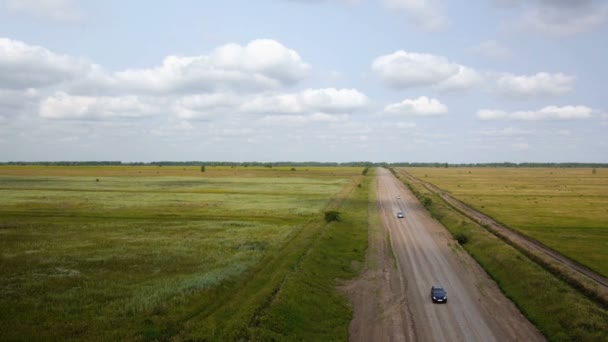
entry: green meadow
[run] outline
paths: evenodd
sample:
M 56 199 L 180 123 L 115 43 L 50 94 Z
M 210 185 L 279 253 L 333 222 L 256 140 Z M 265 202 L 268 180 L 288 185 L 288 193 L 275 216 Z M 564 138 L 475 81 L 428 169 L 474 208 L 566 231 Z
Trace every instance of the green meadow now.
M 432 183 L 504 224 L 533 238 L 608 277 L 608 169 L 593 169 L 545 168 L 407 168 L 408 172 L 422 180 Z
M 247 337 L 263 325 L 251 323 L 263 307 L 268 314 L 267 301 L 285 282 L 286 275 L 318 246 L 317 236 L 327 227 L 322 214 L 327 207 L 340 210 L 357 196 L 365 199 L 361 205 L 367 206 L 367 186 L 362 186 L 361 168 L 235 168 L 207 167 L 204 173 L 197 167 L 110 167 L 0 166 L 0 318 L 0 340 L 153 340 L 174 338 L 218 340 Z M 355 241 L 344 240 L 352 252 L 343 255 L 346 266 L 364 255 L 366 240 L 364 234 Z M 319 281 L 331 283 L 332 290 L 319 295 L 342 302 L 346 300 L 335 292 L 335 275 Z M 351 215 L 352 228 L 367 218 Z M 350 244 L 357 245 L 353 254 Z M 349 218 L 346 206 L 344 215 Z

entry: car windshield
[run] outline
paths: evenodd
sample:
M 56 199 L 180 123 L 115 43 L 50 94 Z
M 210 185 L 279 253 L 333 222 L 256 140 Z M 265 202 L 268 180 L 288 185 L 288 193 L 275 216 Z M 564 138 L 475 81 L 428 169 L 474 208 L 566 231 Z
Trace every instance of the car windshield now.
M 433 288 L 433 294 L 441 296 L 446 294 L 445 293 L 445 292 L 443 288 Z

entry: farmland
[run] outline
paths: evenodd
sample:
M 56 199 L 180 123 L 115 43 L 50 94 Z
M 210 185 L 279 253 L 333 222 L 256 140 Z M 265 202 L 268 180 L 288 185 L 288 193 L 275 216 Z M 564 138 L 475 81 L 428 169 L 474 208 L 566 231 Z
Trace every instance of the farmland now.
M 608 271 L 608 170 L 552 168 L 409 168 L 406 170 L 416 177 L 436 185 L 479 210 L 488 214 L 498 221 L 535 239 L 606 276 Z
M 314 261 L 316 245 L 324 242 L 316 238 L 324 228 L 323 213 L 324 208 L 345 209 L 345 221 L 351 220 L 349 227 L 362 227 L 360 236 L 352 233 L 348 235 L 359 240 L 340 239 L 350 247 L 336 262 L 344 261 L 346 265 L 363 256 L 366 244 L 365 234 L 366 215 L 349 215 L 348 209 L 358 212 L 357 204 L 367 208 L 366 185 L 362 186 L 361 168 L 252 168 L 207 167 L 204 173 L 197 167 L 115 167 L 1 166 L 0 171 L 0 308 L 0 339 L 99 339 L 155 339 L 176 336 L 183 338 L 216 338 L 246 336 L 256 313 L 271 317 L 273 310 L 265 304 L 307 252 Z M 341 277 L 353 276 L 346 267 L 337 265 Z M 255 325 L 265 334 L 263 327 L 274 326 L 271 319 Z M 338 275 L 331 273 L 324 278 L 331 283 Z M 349 311 L 343 308 L 336 311 L 348 318 Z M 326 248 L 340 251 L 335 241 Z M 330 291 L 319 296 L 336 296 Z M 364 200 L 348 202 L 354 196 Z

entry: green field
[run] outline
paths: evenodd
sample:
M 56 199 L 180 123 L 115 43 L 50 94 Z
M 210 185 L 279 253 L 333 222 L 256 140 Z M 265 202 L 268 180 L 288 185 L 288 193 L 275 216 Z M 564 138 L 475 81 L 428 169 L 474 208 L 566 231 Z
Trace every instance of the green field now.
M 272 334 L 274 330 L 251 320 L 261 314 L 261 307 L 267 316 L 273 312 L 266 302 L 285 283 L 285 277 L 314 250 L 323 251 L 318 237 L 326 226 L 322 216 L 325 208 L 341 209 L 354 228 L 362 223 L 365 232 L 366 216 L 349 215 L 349 210 L 358 212 L 354 198 L 364 198 L 360 205 L 367 205 L 367 183 L 362 187 L 361 168 L 232 168 L 208 167 L 203 174 L 198 167 L 88 167 L 0 166 L 0 340 L 108 340 L 125 339 L 146 340 L 165 339 L 177 336 L 181 339 L 221 339 L 251 336 L 251 332 Z M 351 252 L 342 255 L 346 264 L 363 257 L 366 241 L 364 234 L 355 240 L 343 240 Z M 331 283 L 332 290 L 318 295 L 344 302 L 335 290 L 336 275 L 320 279 L 319 286 Z M 341 275 L 354 276 L 353 272 L 340 271 Z
M 543 168 L 407 168 L 406 170 L 419 179 L 432 183 L 504 224 L 533 238 L 608 277 L 608 169 L 597 169 L 594 174 L 591 169 Z

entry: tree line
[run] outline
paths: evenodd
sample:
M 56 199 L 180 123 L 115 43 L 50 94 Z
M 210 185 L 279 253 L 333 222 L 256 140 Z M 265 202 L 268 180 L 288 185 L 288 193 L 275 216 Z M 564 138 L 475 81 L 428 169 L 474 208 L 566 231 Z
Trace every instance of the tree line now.
M 457 163 L 433 162 L 398 162 L 394 163 L 380 162 L 357 161 L 349 162 L 317 162 L 313 161 L 301 162 L 292 162 L 288 161 L 274 162 L 238 162 L 216 161 L 163 161 L 141 162 L 102 161 L 10 161 L 8 162 L 0 162 L 0 165 L 27 165 L 50 166 L 198 166 L 202 165 L 209 166 L 254 167 L 266 167 L 270 168 L 275 167 L 296 166 L 357 167 L 432 167 L 438 168 L 459 167 L 498 167 L 515 168 L 519 167 L 532 168 L 546 167 L 563 168 L 608 168 L 608 163 L 576 163 L 572 162 L 560 163 L 514 163 L 510 162 L 492 163 Z

